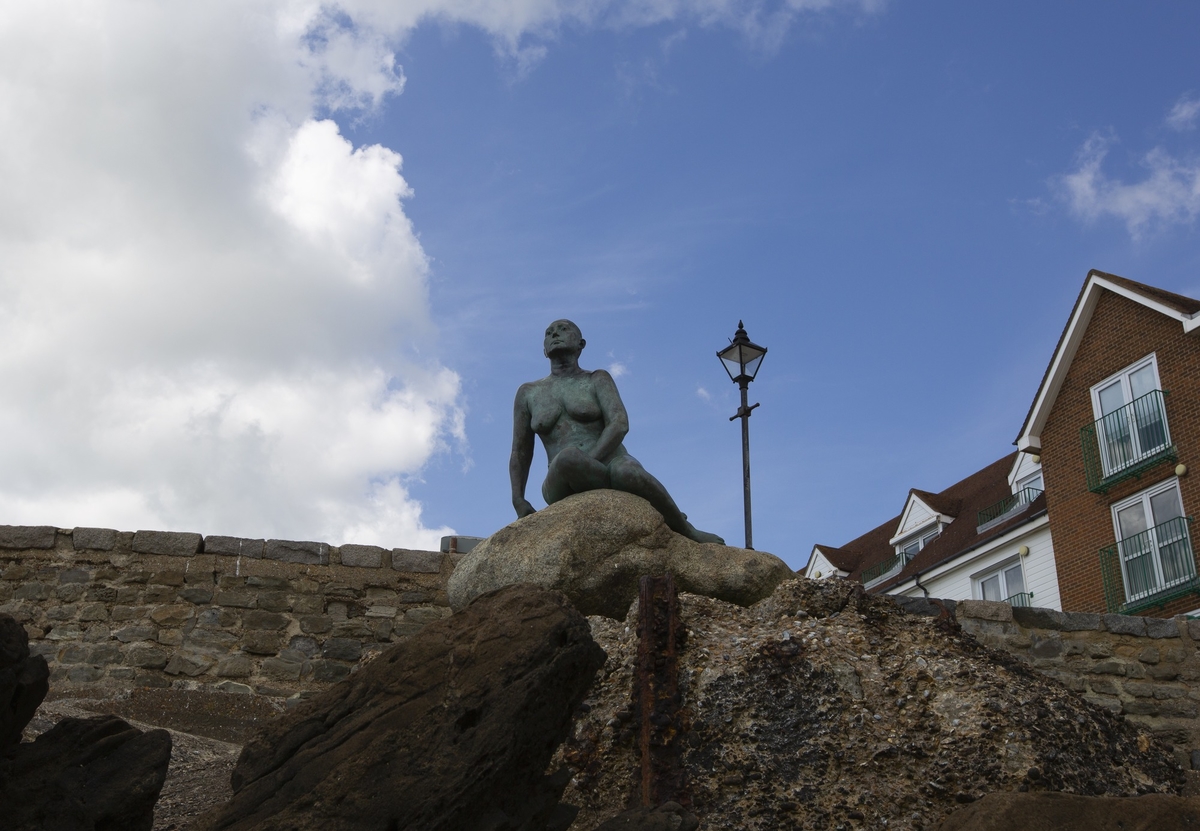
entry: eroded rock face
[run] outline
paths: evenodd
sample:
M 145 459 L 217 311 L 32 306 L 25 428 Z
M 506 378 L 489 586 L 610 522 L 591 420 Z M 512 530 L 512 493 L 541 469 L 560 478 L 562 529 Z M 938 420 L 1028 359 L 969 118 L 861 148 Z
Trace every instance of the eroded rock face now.
M 987 795 L 981 800 L 952 814 L 940 827 L 939 831 L 1168 831 L 1193 831 L 1200 828 L 1200 798 L 1155 794 L 1125 799 L 1106 797 L 1090 797 L 1060 793 L 1003 793 Z
M 413 638 L 390 649 L 349 678 L 265 727 L 244 749 L 233 775 L 235 795 L 230 802 L 202 816 L 195 829 L 407 829 L 414 831 L 479 831 L 502 828 L 523 831 L 566 829 L 576 812 L 558 803 L 570 773 L 544 777 L 551 754 L 569 731 L 571 714 L 606 658 L 590 635 L 588 623 L 559 593 L 517 584 L 482 597 L 459 613 L 429 625 Z
M 0 614 L 0 751 L 20 742 L 22 733 L 48 692 L 48 666 L 43 656 L 30 656 L 28 636 L 23 626 L 8 614 Z
M 705 597 L 681 594 L 679 614 L 688 634 L 679 654 L 679 684 L 688 718 L 682 729 L 684 793 L 676 797 L 707 831 L 860 828 L 935 829 L 953 811 L 992 792 L 1021 791 L 1133 796 L 1149 792 L 1178 793 L 1184 776 L 1168 750 L 1135 726 L 1088 702 L 1006 654 L 989 650 L 958 630 L 953 621 L 906 615 L 891 599 L 863 594 L 853 583 L 796 579 L 780 585 L 770 598 L 748 609 Z M 637 718 L 629 705 L 637 641 L 634 611 L 624 623 L 592 616 L 593 633 L 610 657 L 568 741 L 558 754 L 576 773 L 563 798 L 583 809 L 572 831 L 593 831 L 626 809 L 638 760 Z
M 32 742 L 12 746 L 0 753 L 0 826 L 15 831 L 88 831 L 107 830 L 150 831 L 153 825 L 153 809 L 165 780 L 171 753 L 171 738 L 167 730 L 140 731 L 114 715 L 89 718 L 66 718 Z
M 671 531 L 657 512 L 642 498 L 619 491 L 598 490 L 572 496 L 505 527 L 475 547 L 457 566 L 446 587 L 452 608 L 459 609 L 481 594 L 507 584 L 529 583 L 563 592 L 582 613 L 622 619 L 636 597 L 639 577 L 672 573 L 680 590 L 746 606 L 768 597 L 777 585 L 795 575 L 783 561 L 768 553 L 718 545 L 697 543 Z

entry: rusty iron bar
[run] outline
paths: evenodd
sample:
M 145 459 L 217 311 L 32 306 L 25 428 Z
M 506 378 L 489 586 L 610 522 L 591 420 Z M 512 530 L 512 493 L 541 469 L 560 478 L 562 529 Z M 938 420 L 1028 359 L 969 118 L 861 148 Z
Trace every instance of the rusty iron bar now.
M 669 574 L 665 576 L 642 576 L 639 583 L 638 648 L 635 681 L 635 710 L 640 722 L 639 739 L 640 765 L 635 798 L 643 807 L 655 807 L 668 800 L 687 806 L 691 803 L 685 791 L 682 763 L 682 733 L 685 727 L 678 682 L 678 656 L 686 632 L 679 617 L 676 591 L 673 576 Z

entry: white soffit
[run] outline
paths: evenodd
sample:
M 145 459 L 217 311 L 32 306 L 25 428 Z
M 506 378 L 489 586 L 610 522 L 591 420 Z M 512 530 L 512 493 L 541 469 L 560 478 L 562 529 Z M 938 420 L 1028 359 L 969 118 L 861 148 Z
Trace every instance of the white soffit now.
M 1200 315 L 1188 315 L 1105 278 L 1093 270 L 1089 275 L 1083 291 L 1049 367 L 1046 377 L 1038 391 L 1030 416 L 1016 443 L 1019 451 L 1036 452 L 1041 448 L 1040 435 L 1095 309 L 1101 290 L 1107 290 L 1181 322 L 1185 334 L 1200 327 Z

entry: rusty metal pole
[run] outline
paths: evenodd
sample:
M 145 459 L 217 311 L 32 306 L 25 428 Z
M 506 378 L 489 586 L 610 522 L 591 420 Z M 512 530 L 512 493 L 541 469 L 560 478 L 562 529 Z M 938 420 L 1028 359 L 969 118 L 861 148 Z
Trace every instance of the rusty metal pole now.
M 635 680 L 636 711 L 640 722 L 639 739 L 640 761 L 638 780 L 635 784 L 641 806 L 654 807 L 666 801 L 676 801 L 686 806 L 691 803 L 684 791 L 680 737 L 683 729 L 678 681 L 678 656 L 684 637 L 673 576 L 661 577 L 642 576 L 639 583 L 638 635 L 639 639 Z

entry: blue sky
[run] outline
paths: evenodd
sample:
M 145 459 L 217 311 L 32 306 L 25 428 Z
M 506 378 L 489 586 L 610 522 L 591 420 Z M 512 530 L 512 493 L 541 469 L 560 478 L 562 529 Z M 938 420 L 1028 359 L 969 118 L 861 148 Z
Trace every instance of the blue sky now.
M 26 320 L 21 349 L 0 370 L 15 393 L 0 419 L 10 427 L 0 457 L 17 475 L 0 493 L 1 522 L 117 525 L 400 545 L 429 545 L 442 532 L 487 535 L 513 519 L 506 475 L 516 386 L 547 373 L 540 335 L 550 319 L 571 317 L 585 332 L 584 366 L 613 368 L 633 424 L 625 445 L 666 485 L 697 526 L 742 539 L 737 392 L 714 357 L 741 320 L 769 353 L 750 395 L 756 545 L 801 566 L 813 543 L 840 544 L 899 512 L 909 487 L 939 490 L 1008 452 L 1072 304 L 1090 267 L 1200 297 L 1200 65 L 1194 48 L 1200 13 L 1196 4 L 1057 4 L 630 2 L 468 4 L 430 1 L 374 6 L 253 5 L 261 21 L 212 15 L 182 25 L 163 10 L 150 25 L 123 3 L 99 4 L 64 36 L 51 12 L 11 13 L 0 72 L 21 95 L 0 116 L 14 134 L 0 171 L 25 177 L 0 206 L 0 277 L 8 286 L 4 318 Z M 95 287 L 104 299 L 64 314 L 38 286 Z M 37 47 L 90 54 L 108 71 L 44 69 Z M 103 36 L 128 45 L 132 59 L 90 50 Z M 538 453 L 530 495 L 536 497 L 545 459 Z M 148 46 L 156 30 L 179 42 Z
M 832 15 L 796 25 L 773 53 L 727 31 L 668 24 L 637 31 L 564 31 L 536 68 L 520 80 L 497 65 L 487 38 L 469 29 L 430 26 L 418 30 L 400 53 L 410 83 L 386 114 L 351 135 L 405 149 L 407 178 L 417 192 L 408 210 L 433 261 L 432 303 L 444 336 L 442 355 L 464 377 L 471 468 L 453 454 L 436 459 L 424 473 L 427 515 L 467 533 L 486 534 L 508 519 L 506 476 L 512 390 L 546 371 L 538 343 L 545 322 L 566 315 L 580 323 L 589 342 L 583 365 L 626 367 L 618 382 L 633 419 L 627 447 L 664 481 L 694 519 L 734 540 L 741 539 L 740 471 L 735 392 L 713 355 L 744 317 L 752 336 L 771 350 L 751 393 L 763 405 L 751 419 L 757 545 L 800 564 L 814 542 L 841 543 L 899 511 L 909 486 L 938 490 L 1007 453 L 1087 269 L 1101 268 L 1179 291 L 1200 294 L 1200 249 L 1194 223 L 1153 223 L 1135 240 L 1118 217 L 1081 222 L 1060 197 L 1054 179 L 1077 169 L 1080 149 L 1094 133 L 1112 140 L 1105 175 L 1130 183 L 1146 178 L 1140 157 L 1159 146 L 1195 165 L 1196 131 L 1171 131 L 1163 119 L 1184 94 L 1200 87 L 1194 6 L 1150 15 L 1132 8 L 1098 17 L 1090 4 L 1002 4 L 988 12 L 973 5 L 894 3 L 875 15 Z

